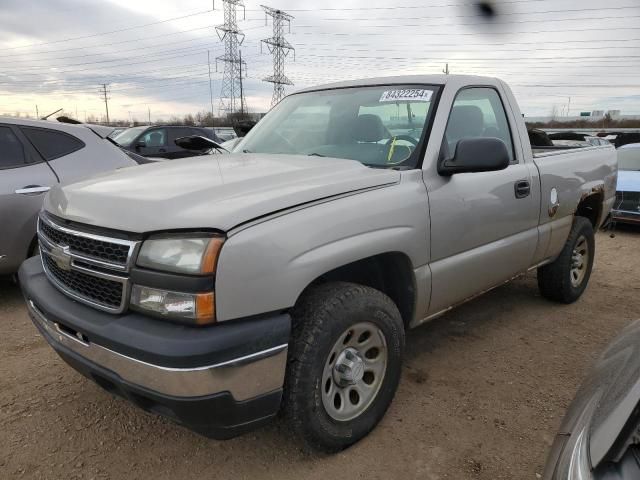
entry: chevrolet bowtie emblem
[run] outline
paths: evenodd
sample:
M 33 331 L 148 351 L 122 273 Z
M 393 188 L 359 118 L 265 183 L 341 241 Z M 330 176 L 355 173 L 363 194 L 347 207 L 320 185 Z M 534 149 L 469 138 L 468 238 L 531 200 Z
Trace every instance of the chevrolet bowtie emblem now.
M 49 254 L 56 264 L 61 270 L 67 271 L 71 271 L 71 260 L 72 258 L 69 252 L 69 246 L 53 246 L 50 251 Z

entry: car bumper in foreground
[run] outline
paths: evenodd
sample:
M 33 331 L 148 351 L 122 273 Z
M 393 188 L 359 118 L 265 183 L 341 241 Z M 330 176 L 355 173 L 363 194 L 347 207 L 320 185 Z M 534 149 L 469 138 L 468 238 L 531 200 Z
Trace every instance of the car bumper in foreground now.
M 52 286 L 45 277 L 38 259 L 31 259 L 24 263 L 18 273 L 30 316 L 44 338 L 69 365 L 110 392 L 126 399 L 145 410 L 163 415 L 203 435 L 221 439 L 232 437 L 262 425 L 277 413 L 280 405 L 286 360 L 290 320 L 285 314 L 256 319 L 241 320 L 206 328 L 190 328 L 134 314 L 113 315 L 95 310 L 72 301 Z

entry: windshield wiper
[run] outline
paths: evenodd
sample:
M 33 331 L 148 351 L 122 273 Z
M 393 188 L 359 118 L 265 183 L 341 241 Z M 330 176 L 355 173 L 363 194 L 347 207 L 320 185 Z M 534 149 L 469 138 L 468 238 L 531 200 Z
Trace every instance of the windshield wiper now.
M 322 155 L 318 153 L 311 153 L 307 155 L 310 156 L 325 157 L 327 156 L 323 155 Z
M 243 149 L 242 152 L 243 153 L 254 153 L 252 152 L 251 151 L 247 149 Z

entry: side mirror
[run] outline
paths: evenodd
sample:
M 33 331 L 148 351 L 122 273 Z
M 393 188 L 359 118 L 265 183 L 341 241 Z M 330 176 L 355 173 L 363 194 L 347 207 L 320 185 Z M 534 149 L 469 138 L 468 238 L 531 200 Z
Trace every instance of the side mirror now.
M 507 168 L 510 163 L 510 156 L 506 145 L 502 140 L 495 138 L 479 138 L 467 138 L 460 140 L 457 144 L 453 158 L 440 161 L 438 165 L 438 173 L 444 176 L 448 176 L 459 173 L 499 171 Z
M 216 142 L 206 137 L 202 136 L 195 135 L 193 136 L 182 137 L 175 140 L 175 144 L 180 147 L 187 150 L 198 151 L 203 151 L 208 150 L 213 148 L 218 150 L 227 151 L 227 150 Z
M 146 142 L 142 140 L 138 140 L 140 141 L 136 142 L 136 146 L 135 144 L 136 149 L 143 148 L 147 147 L 146 146 Z

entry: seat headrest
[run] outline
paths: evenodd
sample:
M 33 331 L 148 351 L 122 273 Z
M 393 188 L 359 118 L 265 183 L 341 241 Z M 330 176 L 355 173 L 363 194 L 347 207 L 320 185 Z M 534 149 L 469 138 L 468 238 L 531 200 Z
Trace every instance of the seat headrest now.
M 464 138 L 475 137 L 479 137 L 483 136 L 484 128 L 484 115 L 479 107 L 471 105 L 460 105 L 453 107 L 448 126 L 447 135 L 448 140 L 456 142 Z
M 363 142 L 377 142 L 390 136 L 388 131 L 379 116 L 372 114 L 363 114 L 358 116 L 355 123 L 355 127 L 353 131 L 353 138 L 358 141 Z

